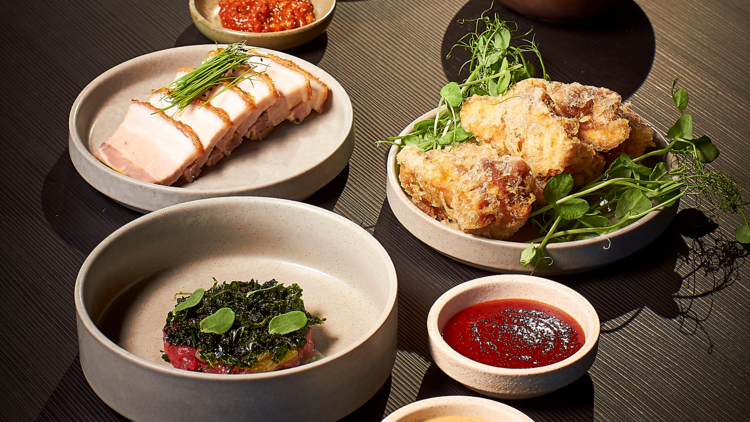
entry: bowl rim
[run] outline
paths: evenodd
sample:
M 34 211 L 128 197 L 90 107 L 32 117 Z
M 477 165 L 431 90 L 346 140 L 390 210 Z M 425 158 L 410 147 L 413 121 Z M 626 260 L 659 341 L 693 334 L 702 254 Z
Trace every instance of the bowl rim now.
M 481 397 L 458 395 L 442 396 L 429 398 L 415 401 L 395 410 L 384 419 L 383 422 L 397 422 L 399 418 L 407 417 L 417 411 L 424 409 L 430 409 L 445 405 L 451 405 L 455 404 L 459 405 L 464 404 L 493 408 L 506 414 L 497 416 L 508 416 L 507 413 L 517 418 L 532 422 L 534 422 L 529 416 L 517 409 L 507 404 L 487 398 Z M 449 416 L 447 415 L 437 415 L 440 416 Z
M 337 4 L 337 0 L 333 0 L 330 9 L 325 12 L 321 17 L 316 17 L 315 21 L 307 25 L 300 27 L 287 30 L 272 32 L 255 32 L 241 31 L 230 29 L 215 25 L 207 19 L 198 10 L 196 6 L 196 0 L 189 0 L 189 5 L 192 17 L 200 22 L 200 24 L 213 30 L 219 32 L 240 37 L 252 38 L 257 37 L 277 39 L 297 34 L 311 30 L 319 26 L 324 24 L 333 13 Z
M 82 265 L 77 276 L 74 290 L 76 314 L 81 324 L 96 341 L 113 353 L 133 364 L 168 375 L 191 378 L 236 381 L 292 376 L 300 372 L 318 367 L 341 358 L 362 345 L 384 326 L 396 307 L 398 284 L 395 266 L 382 245 L 368 232 L 358 225 L 344 217 L 322 208 L 291 200 L 266 197 L 223 197 L 196 200 L 169 206 L 142 216 L 121 227 L 106 238 L 91 252 Z M 294 207 L 330 218 L 362 236 L 366 234 L 364 242 L 370 242 L 377 254 L 369 256 L 381 259 L 386 263 L 390 289 L 384 309 L 369 330 L 356 341 L 340 351 L 310 363 L 283 370 L 252 374 L 218 374 L 197 372 L 158 365 L 123 348 L 104 335 L 94 322 L 87 311 L 83 296 L 86 276 L 93 263 L 119 236 L 144 224 L 177 214 L 205 207 L 211 207 L 235 202 L 240 206 L 250 203 L 273 204 Z
M 441 352 L 446 353 L 451 360 L 457 361 L 474 372 L 480 373 L 491 376 L 529 376 L 545 374 L 556 371 L 570 365 L 586 356 L 597 347 L 601 331 L 601 324 L 598 314 L 593 306 L 584 296 L 567 286 L 542 277 L 519 274 L 501 274 L 472 279 L 448 290 L 435 301 L 429 312 L 427 320 L 428 337 L 440 347 Z M 442 310 L 448 302 L 463 293 L 489 285 L 506 284 L 512 284 L 519 282 L 532 283 L 536 286 L 542 286 L 548 289 L 561 290 L 576 300 L 591 312 L 592 319 L 588 322 L 592 328 L 592 332 L 586 335 L 585 341 L 581 348 L 574 354 L 562 360 L 552 364 L 531 368 L 508 368 L 491 366 L 471 359 L 461 354 L 454 349 L 444 340 L 438 324 L 438 318 Z M 528 297 L 521 298 L 546 302 Z M 562 310 L 569 313 L 566 309 L 560 308 Z M 581 321 L 576 321 L 581 325 Z
M 84 136 L 79 132 L 77 125 L 83 104 L 90 96 L 94 90 L 118 73 L 132 67 L 141 65 L 170 51 L 185 50 L 207 50 L 227 47 L 226 43 L 206 44 L 175 47 L 157 51 L 137 56 L 106 70 L 86 85 L 73 102 L 68 118 L 69 136 L 69 153 L 79 155 L 83 160 L 104 172 L 111 178 L 126 184 L 135 186 L 156 192 L 186 192 L 184 187 L 161 185 L 142 181 L 125 175 L 110 168 L 97 159 L 90 150 L 84 139 L 90 137 L 90 132 Z M 339 148 L 346 143 L 354 128 L 354 115 L 350 97 L 343 87 L 339 85 L 346 95 L 343 99 L 345 107 L 345 121 L 340 127 L 348 129 L 348 135 L 342 137 Z M 338 84 L 337 80 L 323 69 L 305 60 L 283 52 L 259 46 L 257 50 L 268 52 L 293 61 L 298 64 L 303 63 L 301 67 L 310 66 L 325 74 Z M 211 195 L 235 195 L 242 194 L 245 189 L 241 186 L 232 186 L 224 188 L 213 188 L 209 189 Z M 291 174 L 285 179 L 272 182 L 260 183 L 254 189 L 263 189 L 299 177 L 301 173 Z M 331 156 L 326 156 L 309 168 L 315 168 L 323 164 Z M 203 190 L 191 190 L 188 194 L 201 194 L 207 192 Z M 125 204 L 131 207 L 137 208 L 134 204 Z M 112 198 L 118 201 L 122 203 L 121 199 Z
M 527 247 L 530 242 L 518 242 L 506 240 L 499 240 L 466 233 L 445 224 L 429 216 L 416 207 L 404 191 L 398 179 L 396 157 L 401 147 L 399 138 L 396 145 L 391 145 L 387 158 L 387 183 L 395 193 L 398 199 L 423 222 L 439 232 L 450 233 L 471 241 L 480 243 L 484 246 L 497 247 L 499 246 L 521 250 Z M 607 234 L 588 239 L 554 243 L 549 243 L 544 248 L 550 251 L 563 250 L 579 246 L 595 244 L 605 242 L 610 242 L 612 238 L 636 229 L 647 222 L 655 218 L 664 211 L 665 206 L 655 211 L 650 213 L 634 223 Z M 417 122 L 434 117 L 437 113 L 437 107 L 423 114 L 404 128 L 398 136 L 403 136 L 409 133 Z M 654 137 L 663 140 L 663 136 L 656 130 Z

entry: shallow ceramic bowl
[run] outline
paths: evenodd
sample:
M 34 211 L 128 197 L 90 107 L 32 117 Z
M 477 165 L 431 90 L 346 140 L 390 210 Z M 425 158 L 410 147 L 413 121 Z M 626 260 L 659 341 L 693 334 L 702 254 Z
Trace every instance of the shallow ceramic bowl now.
M 543 278 L 523 275 L 496 275 L 472 280 L 450 289 L 434 303 L 428 315 L 427 324 L 431 355 L 434 361 L 446 374 L 475 391 L 491 397 L 506 399 L 522 399 L 540 396 L 557 390 L 575 381 L 586 373 L 596 358 L 600 328 L 600 321 L 594 308 L 584 297 L 566 286 Z M 535 368 L 513 369 L 490 366 L 472 360 L 458 353 L 443 340 L 442 332 L 449 319 L 462 310 L 472 305 L 487 301 L 510 298 L 527 299 L 542 302 L 561 309 L 576 320 L 584 331 L 585 343 L 575 354 L 557 363 Z
M 417 401 L 399 409 L 389 415 L 383 422 L 422 422 L 430 418 L 445 416 L 466 416 L 482 418 L 492 422 L 532 422 L 532 419 L 521 412 L 507 405 L 494 401 L 477 397 L 461 396 L 445 396 Z
M 264 196 L 298 200 L 305 199 L 334 179 L 347 165 L 354 148 L 355 138 L 353 111 L 350 99 L 343 87 L 329 74 L 316 66 L 298 58 L 276 51 L 270 52 L 292 61 L 324 82 L 330 89 L 324 112 L 320 114 L 314 112 L 298 125 L 285 121 L 274 128 L 270 135 L 261 142 L 245 141 L 227 157 L 212 167 L 204 167 L 200 176 L 194 182 L 181 185 L 166 186 L 143 182 L 119 173 L 100 162 L 93 154 L 124 120 L 131 99 L 148 101 L 151 90 L 165 85 L 173 81 L 179 67 L 197 67 L 217 45 L 198 45 L 164 50 L 137 57 L 108 70 L 85 87 L 73 104 L 69 117 L 69 149 L 72 162 L 83 178 L 97 190 L 128 207 L 145 212 L 192 200 L 226 196 Z
M 244 41 L 249 45 L 280 50 L 290 49 L 311 41 L 324 32 L 333 18 L 337 0 L 310 0 L 314 8 L 315 21 L 302 27 L 283 31 L 262 33 L 248 32 L 233 30 L 222 27 L 219 15 L 219 0 L 190 0 L 189 4 L 191 16 L 196 26 L 206 37 L 221 43 L 230 43 Z
M 75 289 L 81 367 L 89 383 L 102 400 L 125 417 L 140 421 L 194 420 L 251 421 L 334 421 L 348 414 L 371 398 L 388 378 L 395 359 L 397 326 L 396 271 L 385 250 L 369 233 L 347 219 L 319 208 L 287 200 L 249 197 L 201 200 L 166 208 L 135 220 L 109 236 L 90 254 L 80 270 Z M 212 276 L 221 281 L 257 279 L 263 282 L 274 278 L 285 285 L 296 283 L 301 286 L 307 311 L 327 319 L 323 325 L 313 327 L 313 338 L 321 359 L 299 367 L 262 374 L 236 375 L 209 374 L 178 370 L 161 359 L 163 325 L 168 312 L 175 306 L 175 294 L 213 286 Z
M 477 268 L 495 272 L 530 273 L 531 267 L 524 267 L 519 261 L 522 251 L 528 246 L 528 242 L 518 242 L 507 240 L 497 240 L 464 233 L 432 218 L 415 206 L 402 188 L 398 178 L 399 166 L 395 158 L 401 147 L 393 145 L 390 150 L 387 160 L 387 197 L 394 214 L 404 227 L 421 241 L 443 254 L 458 261 Z M 597 238 L 569 242 L 548 244 L 545 249 L 547 256 L 552 257 L 552 266 L 538 266 L 534 272 L 539 275 L 555 275 L 576 273 L 604 266 L 620 260 L 649 244 L 665 231 L 676 215 L 677 205 L 653 212 L 627 227 Z M 436 109 L 418 118 L 401 132 L 401 136 L 412 132 L 415 123 L 435 117 Z M 658 133 L 654 139 L 658 147 L 666 146 L 664 139 Z

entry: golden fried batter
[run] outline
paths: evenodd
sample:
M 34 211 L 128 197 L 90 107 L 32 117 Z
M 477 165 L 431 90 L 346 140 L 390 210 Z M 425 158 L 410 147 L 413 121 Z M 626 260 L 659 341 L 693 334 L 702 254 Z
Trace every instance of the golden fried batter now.
M 624 115 L 628 120 L 631 129 L 629 138 L 617 147 L 603 154 L 607 163 L 611 163 L 615 159 L 623 152 L 634 158 L 643 155 L 647 148 L 655 146 L 654 139 L 654 130 L 642 119 L 634 113 L 628 110 L 629 104 L 627 104 L 622 108 L 625 110 Z
M 424 153 L 414 146 L 403 147 L 396 158 L 401 167 L 399 177 L 402 186 L 415 205 L 430 216 L 464 232 L 497 239 L 506 239 L 518 230 L 525 223 L 535 198 L 535 193 L 541 195 L 528 165 L 520 158 L 509 156 L 500 156 L 492 147 L 469 144 L 458 145 L 449 150 L 434 150 Z
M 600 153 L 613 149 L 629 138 L 631 131 L 626 111 L 621 104 L 621 97 L 612 91 L 578 84 L 565 84 L 537 79 L 527 79 L 518 83 L 502 97 L 474 96 L 463 103 L 461 114 L 463 128 L 474 134 L 480 144 L 490 144 L 501 154 L 510 154 L 524 159 L 530 166 L 542 186 L 555 175 L 565 172 L 573 175 L 576 187 L 582 186 L 600 175 L 605 166 L 605 159 Z

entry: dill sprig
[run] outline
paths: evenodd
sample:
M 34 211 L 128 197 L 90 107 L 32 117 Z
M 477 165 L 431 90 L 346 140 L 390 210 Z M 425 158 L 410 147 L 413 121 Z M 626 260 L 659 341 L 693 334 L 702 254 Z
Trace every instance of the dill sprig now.
M 226 87 L 212 96 L 212 98 L 229 88 L 246 79 L 254 72 L 256 64 L 251 62 L 252 55 L 248 54 L 249 48 L 242 42 L 231 44 L 217 54 L 200 64 L 197 68 L 165 86 L 155 90 L 168 89 L 164 94 L 167 101 L 170 105 L 159 110 L 161 112 L 176 107 L 181 111 L 187 107 L 209 89 L 222 83 L 228 82 Z M 228 77 L 227 73 L 236 68 L 247 68 L 239 77 Z
M 549 79 L 544 66 L 538 46 L 532 39 L 517 47 L 510 45 L 513 39 L 522 39 L 530 35 L 532 30 L 519 35 L 517 23 L 502 20 L 497 13 L 492 16 L 486 16 L 492 5 L 477 18 L 469 20 L 461 20 L 458 24 L 474 23 L 474 31 L 466 34 L 453 46 L 446 58 L 450 58 L 454 48 L 458 47 L 468 49 L 473 55 L 462 67 L 468 66 L 469 76 L 460 84 L 451 81 L 440 90 L 440 99 L 437 107 L 439 111 L 435 118 L 417 123 L 411 133 L 403 136 L 388 137 L 386 141 L 377 141 L 376 145 L 382 144 L 415 145 L 423 151 L 441 149 L 470 140 L 473 136 L 462 128 L 460 118 L 460 112 L 463 101 L 473 95 L 502 96 L 515 82 L 535 76 L 536 70 L 534 66 L 524 55 L 533 53 L 538 59 L 541 66 L 543 78 Z M 395 141 L 401 140 L 400 144 Z

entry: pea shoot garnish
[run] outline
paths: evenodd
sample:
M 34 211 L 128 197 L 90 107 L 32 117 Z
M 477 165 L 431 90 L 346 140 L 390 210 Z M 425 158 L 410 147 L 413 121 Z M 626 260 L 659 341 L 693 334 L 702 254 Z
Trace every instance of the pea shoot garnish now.
M 460 115 L 461 105 L 465 99 L 473 95 L 502 96 L 515 82 L 535 76 L 536 69 L 526 56 L 531 54 L 537 58 L 541 67 L 541 78 L 548 79 L 539 49 L 532 36 L 531 40 L 524 40 L 520 46 L 511 45 L 512 39 L 522 39 L 529 36 L 532 31 L 520 34 L 516 23 L 501 20 L 497 13 L 492 17 L 484 15 L 493 7 L 491 6 L 476 19 L 462 21 L 458 23 L 475 23 L 474 31 L 461 38 L 451 51 L 457 47 L 468 49 L 472 54 L 472 58 L 463 65 L 468 67 L 469 75 L 463 83 L 450 82 L 441 89 L 437 110 L 441 111 L 432 119 L 419 122 L 415 125 L 413 132 L 404 136 L 389 137 L 387 141 L 379 141 L 375 144 L 397 144 L 396 140 L 401 140 L 401 146 L 415 145 L 424 152 L 434 149 L 442 149 L 471 139 L 472 135 L 461 127 Z
M 551 264 L 551 259 L 545 256 L 544 247 L 551 242 L 578 240 L 601 236 L 626 226 L 660 208 L 674 205 L 682 197 L 693 197 L 697 207 L 710 216 L 720 212 L 741 214 L 744 224 L 734 229 L 737 242 L 750 243 L 750 225 L 743 209 L 750 202 L 742 200 L 742 187 L 726 173 L 714 169 L 708 165 L 719 156 L 719 150 L 707 136 L 693 138 L 693 124 L 691 115 L 684 113 L 689 101 L 689 95 L 685 88 L 674 91 L 679 78 L 674 78 L 671 88 L 672 98 L 681 115 L 665 135 L 672 141 L 665 147 L 634 158 L 623 154 L 613 161 L 605 173 L 576 192 L 572 192 L 573 180 L 569 174 L 561 174 L 551 178 L 542 193 L 549 204 L 536 210 L 529 215 L 545 236 L 533 240 L 523 252 L 520 261 L 524 266 L 530 265 Z M 678 164 L 669 171 L 663 161 L 650 168 L 640 163 L 650 156 L 661 156 L 669 153 L 676 157 Z M 612 209 L 615 213 L 609 218 L 604 215 Z

